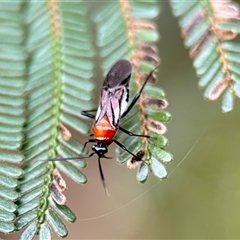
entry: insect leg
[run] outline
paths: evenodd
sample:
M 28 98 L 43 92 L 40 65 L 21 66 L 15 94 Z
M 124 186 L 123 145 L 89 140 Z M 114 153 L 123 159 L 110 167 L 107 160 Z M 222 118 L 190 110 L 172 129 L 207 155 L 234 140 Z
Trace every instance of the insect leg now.
M 114 142 L 121 148 L 125 151 L 126 151 L 130 154 L 135 158 L 136 158 L 136 160 L 140 158 L 138 157 L 126 148 L 125 146 L 115 139 L 111 140 Z
M 120 126 L 119 125 L 119 130 L 120 130 L 125 133 L 131 136 L 135 136 L 142 137 L 150 138 L 151 137 L 147 135 L 137 134 L 133 133 L 125 129 Z
M 81 111 L 81 115 L 85 116 L 86 117 L 94 119 L 95 117 L 96 116 L 88 112 L 93 112 L 98 110 L 89 110 L 87 111 Z
M 83 153 L 85 149 L 87 144 L 92 142 L 96 142 L 96 140 L 94 139 L 91 139 L 87 140 L 84 144 L 82 151 Z
M 137 94 L 133 99 L 132 101 L 126 110 L 121 117 L 123 117 L 127 115 L 128 113 L 132 108 L 135 104 L 139 98 L 146 84 L 152 75 L 153 73 L 156 69 L 155 67 L 149 74 L 147 77 L 140 90 Z
M 109 196 L 105 181 L 105 180 L 102 168 L 101 163 L 100 157 L 98 157 L 98 163 L 100 175 L 101 179 L 105 192 L 107 196 Z
M 69 157 L 64 158 L 60 158 L 50 159 L 47 161 L 64 161 L 68 160 L 66 161 L 71 160 L 78 160 L 86 158 L 89 158 L 95 154 L 95 152 L 91 153 L 91 154 L 87 156 L 83 156 L 79 155 L 78 157 L 71 157 L 67 158 Z

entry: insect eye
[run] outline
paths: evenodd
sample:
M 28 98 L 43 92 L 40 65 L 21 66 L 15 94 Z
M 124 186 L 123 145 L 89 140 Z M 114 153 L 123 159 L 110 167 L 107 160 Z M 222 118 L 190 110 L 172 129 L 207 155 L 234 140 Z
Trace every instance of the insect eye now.
M 106 149 L 105 147 L 102 152 L 104 153 L 102 154 L 106 154 L 108 151 L 107 147 Z

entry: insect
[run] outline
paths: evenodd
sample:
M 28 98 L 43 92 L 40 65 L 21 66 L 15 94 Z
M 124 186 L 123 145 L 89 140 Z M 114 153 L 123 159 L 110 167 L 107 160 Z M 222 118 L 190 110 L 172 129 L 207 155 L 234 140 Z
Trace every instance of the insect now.
M 128 86 L 131 77 L 132 67 L 129 61 L 125 60 L 119 60 L 113 65 L 107 74 L 105 80 L 104 80 L 99 103 L 97 110 L 86 111 L 82 111 L 81 114 L 89 118 L 96 119 L 92 127 L 92 134 L 93 138 L 86 141 L 83 148 L 83 152 L 88 143 L 93 143 L 92 148 L 93 152 L 87 156 L 82 156 L 70 158 L 67 160 L 72 160 L 82 158 L 89 158 L 95 154 L 98 156 L 98 163 L 100 174 L 101 180 L 103 184 L 106 194 L 108 195 L 103 172 L 101 165 L 101 159 L 104 158 L 110 159 L 112 157 L 107 157 L 106 155 L 108 151 L 108 146 L 114 142 L 114 143 L 134 157 L 135 160 L 143 160 L 137 156 L 129 150 L 117 140 L 114 137 L 119 130 L 131 136 L 145 137 L 149 139 L 148 135 L 135 134 L 125 129 L 120 126 L 120 119 L 127 115 L 133 107 L 139 98 L 146 84 L 152 75 L 152 74 L 155 69 L 149 73 L 140 90 L 132 100 L 128 106 L 129 96 L 129 90 Z M 90 112 L 96 112 L 96 115 L 95 115 Z M 55 160 L 61 160 L 60 158 Z
M 106 192 L 106 187 L 100 159 L 103 158 L 110 158 L 106 156 L 108 150 L 108 146 L 113 142 L 133 156 L 137 160 L 141 160 L 140 158 L 131 152 L 123 145 L 119 141 L 113 138 L 119 130 L 131 136 L 145 137 L 149 138 L 148 135 L 135 134 L 125 129 L 120 126 L 120 119 L 127 115 L 139 98 L 147 82 L 151 78 L 152 74 L 155 69 L 148 75 L 142 86 L 140 90 L 133 99 L 128 106 L 129 96 L 129 90 L 128 86 L 131 77 L 132 67 L 129 61 L 125 60 L 118 60 L 111 68 L 107 74 L 102 87 L 100 100 L 96 114 L 96 115 L 91 114 L 92 111 L 82 111 L 81 113 L 82 115 L 96 120 L 92 128 L 93 135 L 94 139 L 90 139 L 85 142 L 84 149 L 88 143 L 95 143 L 92 147 L 93 152 L 87 157 L 90 157 L 95 154 L 98 156 L 98 162 L 101 179 Z

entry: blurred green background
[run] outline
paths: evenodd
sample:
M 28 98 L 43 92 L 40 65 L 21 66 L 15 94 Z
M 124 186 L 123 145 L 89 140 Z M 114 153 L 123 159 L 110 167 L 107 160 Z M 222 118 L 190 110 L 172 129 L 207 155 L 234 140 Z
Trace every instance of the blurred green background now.
M 177 22 L 172 16 L 168 3 L 163 2 L 163 11 L 159 20 L 159 30 L 161 34 L 160 51 L 161 62 L 158 84 L 165 90 L 169 104 L 168 110 L 173 116 L 172 120 L 168 126 L 168 131 L 166 135 L 170 143 L 167 148 L 174 156 L 174 161 L 167 166 L 168 171 L 176 170 L 168 178 L 160 182 L 152 175 L 145 184 L 138 184 L 135 178 L 136 174 L 135 170 L 128 170 L 125 165 L 120 166 L 113 160 L 103 159 L 102 164 L 110 196 L 106 198 L 99 176 L 96 158 L 88 159 L 88 168 L 82 171 L 88 176 L 89 181 L 86 186 L 81 186 L 72 182 L 69 178 L 65 177 L 68 187 L 66 193 L 68 205 L 73 209 L 78 216 L 77 222 L 73 224 L 66 224 L 69 230 L 68 239 L 191 239 L 195 238 L 202 239 L 220 239 L 240 238 L 239 220 L 240 216 L 240 189 L 239 185 L 240 179 L 239 173 L 240 165 L 240 132 L 239 128 L 240 118 L 239 104 L 236 100 L 234 111 L 227 115 L 221 113 L 221 99 L 215 102 L 210 102 L 203 100 L 203 91 L 198 89 L 197 84 L 198 80 L 192 66 L 192 62 L 188 56 L 188 51 L 184 48 Z M 180 165 L 179 164 L 189 151 L 196 143 L 196 145 Z M 20 234 L 15 234 L 3 237 L 12 239 Z M 112 151 L 109 155 L 114 156 L 114 146 L 110 146 Z M 87 138 L 83 137 L 82 142 Z M 58 239 L 55 234 L 54 239 Z

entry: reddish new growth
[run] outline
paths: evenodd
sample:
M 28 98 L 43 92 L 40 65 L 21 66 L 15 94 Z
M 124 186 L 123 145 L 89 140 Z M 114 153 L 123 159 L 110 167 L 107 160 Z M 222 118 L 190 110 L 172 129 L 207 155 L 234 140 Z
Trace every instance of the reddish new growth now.
M 50 187 L 51 196 L 54 200 L 56 202 L 60 205 L 64 205 L 66 202 L 66 198 L 64 194 L 63 193 L 67 188 L 65 180 L 62 177 L 60 173 L 56 167 L 53 171 L 52 176 L 52 181 Z
M 69 141 L 72 137 L 72 135 L 70 131 L 66 128 L 64 124 L 60 122 L 59 125 L 59 130 L 62 137 L 65 141 Z
M 48 0 L 48 5 L 50 17 L 51 26 L 53 34 L 57 37 L 59 37 L 61 33 L 61 25 L 59 13 L 59 2 L 57 0 L 53 1 L 52 0 Z

